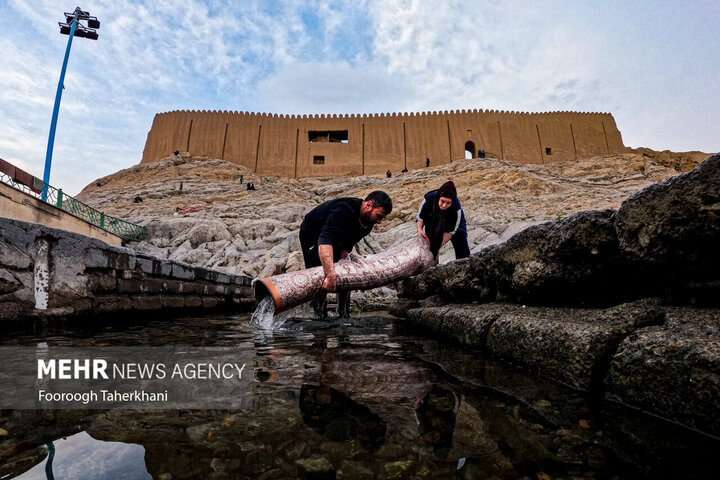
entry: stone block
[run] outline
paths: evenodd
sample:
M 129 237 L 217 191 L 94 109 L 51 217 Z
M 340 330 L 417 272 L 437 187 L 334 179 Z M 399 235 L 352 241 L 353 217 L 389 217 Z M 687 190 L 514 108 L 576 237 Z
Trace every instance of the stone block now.
M 172 263 L 172 267 L 170 275 L 171 277 L 184 280 L 191 280 L 195 279 L 195 269 L 189 265 L 185 265 L 177 263 Z
M 182 292 L 182 282 L 175 280 L 164 280 L 162 286 L 162 292 L 164 293 L 177 294 Z
M 154 278 L 145 278 L 140 281 L 140 291 L 147 294 L 158 294 L 163 292 L 165 287 L 165 283 L 162 279 Z
M 133 303 L 129 296 L 125 295 L 115 295 L 112 294 L 108 295 L 96 296 L 93 301 L 92 310 L 98 312 L 108 312 L 127 311 L 133 309 Z
M 145 294 L 143 295 L 137 295 L 131 296 L 131 298 L 134 308 L 138 310 L 157 310 L 162 308 L 163 304 L 161 295 L 149 295 Z
M 106 249 L 95 247 L 85 249 L 80 258 L 86 268 L 108 268 L 122 270 L 134 269 L 136 263 L 136 259 L 135 255 L 109 248 Z
M 195 272 L 196 272 L 196 278 L 200 280 L 206 280 L 215 283 L 221 283 L 226 284 L 231 282 L 231 278 L 228 274 L 215 270 L 204 268 L 197 268 Z
M 498 304 L 485 304 L 481 305 L 451 305 L 435 307 L 410 309 L 407 313 L 407 321 L 413 325 L 430 331 L 454 342 L 476 349 L 484 349 L 489 330 L 495 320 L 502 315 L 520 310 L 521 306 Z
M 192 308 L 197 308 L 202 306 L 203 305 L 201 297 L 197 295 L 186 295 L 184 298 L 184 302 L 185 307 Z
M 107 252 L 103 250 L 94 248 L 87 250 L 84 258 L 85 268 L 100 268 L 105 269 L 110 268 L 110 260 Z
M 222 303 L 223 303 L 223 299 L 221 299 L 217 297 L 208 296 L 204 296 L 201 298 L 202 302 L 202 306 L 205 308 L 215 308 Z
M 87 287 L 89 292 L 96 293 L 103 293 L 113 291 L 117 288 L 117 280 L 114 275 L 92 274 L 87 276 Z
M 117 289 L 119 293 L 138 293 L 142 291 L 143 280 L 135 279 L 127 280 L 120 277 L 117 281 Z
M 139 269 L 134 269 L 132 270 L 120 270 L 120 277 L 127 280 L 132 279 L 144 279 L 145 277 L 144 273 Z
M 609 398 L 634 406 L 715 436 L 720 436 L 720 344 L 720 309 L 701 309 L 689 307 L 667 308 L 665 324 L 641 329 L 624 339 L 612 359 L 607 381 Z
M 253 289 L 248 286 L 234 286 L 227 289 L 228 294 L 235 296 L 246 297 L 253 297 L 254 295 Z
M 186 294 L 192 294 L 201 295 L 205 293 L 206 288 L 206 284 L 198 282 L 185 282 L 182 287 L 182 292 Z
M 51 307 L 56 308 L 70 307 L 71 313 L 75 314 L 89 312 L 93 310 L 93 300 L 90 298 L 81 298 L 83 299 L 78 299 L 63 305 L 55 305 L 51 301 Z
M 177 295 L 161 295 L 163 308 L 180 308 L 184 307 L 184 300 L 183 296 Z
M 145 256 L 138 255 L 136 262 L 136 268 L 146 274 L 150 275 L 155 273 L 154 265 L 160 262 L 156 260 Z
M 581 390 L 588 390 L 601 387 L 610 366 L 608 361 L 623 339 L 637 329 L 662 322 L 662 313 L 653 301 L 639 301 L 607 309 L 570 309 L 534 307 L 522 308 L 500 315 L 491 325 L 487 335 L 486 347 L 492 356 L 512 362 Z
M 170 276 L 172 272 L 172 263 L 166 260 L 155 258 L 145 255 L 137 255 L 137 268 L 147 275 L 164 276 Z
M 160 260 L 158 265 L 154 265 L 154 274 L 159 275 L 166 276 L 170 276 L 172 272 L 172 263 L 166 260 Z M 157 266 L 158 270 L 155 270 L 155 266 Z

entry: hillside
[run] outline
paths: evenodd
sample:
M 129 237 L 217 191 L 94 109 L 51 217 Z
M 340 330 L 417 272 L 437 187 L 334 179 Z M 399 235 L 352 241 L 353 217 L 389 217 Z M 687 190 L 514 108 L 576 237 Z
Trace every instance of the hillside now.
M 136 250 L 157 256 L 251 276 L 265 276 L 303 268 L 297 233 L 304 214 L 319 203 L 340 196 L 363 197 L 372 190 L 380 189 L 389 192 L 394 202 L 393 214 L 358 246 L 359 253 L 366 254 L 384 249 L 415 234 L 414 216 L 423 194 L 451 178 L 455 183 L 467 218 L 469 242 L 473 252 L 501 241 L 534 223 L 558 219 L 582 210 L 617 208 L 623 200 L 636 191 L 674 175 L 695 165 L 692 155 L 684 155 L 682 163 L 671 155 L 655 155 L 647 151 L 597 157 L 571 162 L 536 165 L 515 164 L 495 159 L 477 159 L 458 161 L 447 165 L 395 174 L 389 179 L 383 175 L 290 179 L 278 177 L 261 177 L 246 168 L 217 159 L 186 156 L 170 156 L 160 162 L 134 166 L 97 180 L 83 190 L 77 198 L 102 211 L 148 227 L 149 234 L 145 240 L 128 245 Z M 441 254 L 441 263 L 454 259 L 451 246 L 447 245 Z M 253 180 L 258 190 L 246 191 L 246 182 Z M 136 194 L 143 198 L 143 203 L 132 203 Z M 696 151 L 698 164 L 705 156 Z

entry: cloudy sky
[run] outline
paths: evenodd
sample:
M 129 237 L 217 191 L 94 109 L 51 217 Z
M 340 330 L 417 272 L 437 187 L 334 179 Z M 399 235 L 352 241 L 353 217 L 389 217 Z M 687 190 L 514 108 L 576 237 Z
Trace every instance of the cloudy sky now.
M 627 146 L 660 150 L 717 152 L 720 144 L 720 3 L 716 0 L 655 1 L 385 0 L 322 1 L 82 0 L 81 7 L 100 19 L 99 41 L 74 38 L 57 128 L 50 183 L 73 195 L 95 179 L 138 163 L 155 113 L 181 109 L 230 110 L 294 114 L 313 113 L 379 113 L 481 108 L 535 112 L 561 110 L 613 113 Z M 53 0 L 0 0 L 0 157 L 42 178 L 52 109 L 68 36 L 60 35 L 57 22 L 77 5 Z

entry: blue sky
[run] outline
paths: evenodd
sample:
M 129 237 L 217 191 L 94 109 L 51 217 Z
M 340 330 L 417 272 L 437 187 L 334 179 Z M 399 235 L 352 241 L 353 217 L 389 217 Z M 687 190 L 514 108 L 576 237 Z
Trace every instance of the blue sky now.
M 313 1 L 92 0 L 79 5 L 100 19 L 99 41 L 74 38 L 59 117 L 50 182 L 73 195 L 95 179 L 138 163 L 155 113 L 179 109 L 247 111 L 277 113 L 378 113 L 482 108 L 523 111 L 592 111 L 613 113 L 627 146 L 660 150 L 717 152 L 720 142 L 720 2 L 715 0 L 659 1 L 527 1 L 393 0 Z M 51 0 L 0 0 L 0 157 L 42 178 L 53 102 L 68 36 L 60 35 L 57 22 L 77 5 Z

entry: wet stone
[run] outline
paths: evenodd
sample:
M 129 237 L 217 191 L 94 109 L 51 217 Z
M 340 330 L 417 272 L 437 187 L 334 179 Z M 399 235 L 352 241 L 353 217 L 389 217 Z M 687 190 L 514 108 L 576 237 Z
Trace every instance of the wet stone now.
M 369 468 L 365 466 L 360 462 L 348 461 L 346 460 L 341 463 L 340 470 L 343 473 L 341 478 L 351 480 L 371 480 L 375 478 L 374 472 Z
M 608 397 L 643 408 L 714 435 L 720 435 L 720 418 L 717 414 L 720 409 L 720 309 L 699 309 L 677 307 L 668 309 L 664 324 L 642 329 L 624 339 L 612 360 L 608 380 Z
M 414 465 L 414 461 L 410 460 L 404 461 L 399 461 L 387 463 L 383 466 L 388 479 L 393 479 L 408 478 L 409 472 Z
M 296 460 L 296 464 L 300 472 L 302 472 L 307 478 L 318 479 L 336 479 L 336 473 L 332 463 L 322 456 L 321 458 L 317 458 Z

